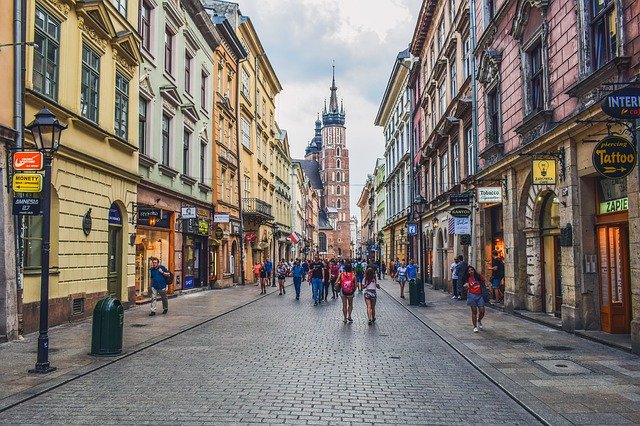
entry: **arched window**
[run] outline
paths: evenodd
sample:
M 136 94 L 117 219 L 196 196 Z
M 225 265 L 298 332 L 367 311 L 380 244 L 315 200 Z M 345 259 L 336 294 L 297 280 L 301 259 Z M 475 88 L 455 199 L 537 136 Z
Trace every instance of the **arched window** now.
M 340 147 L 337 147 L 336 150 L 336 156 L 340 156 L 341 154 L 341 152 Z
M 326 252 L 327 250 L 327 238 L 325 233 L 319 233 L 318 235 L 318 239 L 319 251 L 322 252 Z
M 340 172 L 336 172 L 336 182 L 340 182 L 341 180 L 341 174 Z
M 338 248 L 338 256 L 342 256 L 342 253 L 341 248 Z
M 336 162 L 336 168 L 340 169 L 341 167 L 341 163 L 340 159 L 337 159 Z
M 339 199 L 337 199 L 336 206 L 339 210 L 341 207 L 341 200 Z
M 336 193 L 337 195 L 341 195 L 341 187 L 338 185 L 336 188 Z

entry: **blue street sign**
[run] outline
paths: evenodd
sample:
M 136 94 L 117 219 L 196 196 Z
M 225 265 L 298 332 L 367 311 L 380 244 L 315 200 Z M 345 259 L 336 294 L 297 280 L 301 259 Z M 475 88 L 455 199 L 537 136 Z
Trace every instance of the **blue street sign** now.
M 407 227 L 407 234 L 410 235 L 417 235 L 417 224 L 408 224 Z

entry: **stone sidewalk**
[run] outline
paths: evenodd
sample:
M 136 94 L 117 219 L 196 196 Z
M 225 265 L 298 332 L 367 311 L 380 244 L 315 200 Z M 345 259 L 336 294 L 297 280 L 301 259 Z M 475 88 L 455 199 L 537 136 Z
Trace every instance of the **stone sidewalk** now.
M 406 306 L 414 315 L 450 344 L 452 348 L 472 362 L 491 380 L 515 396 L 551 424 L 627 424 L 640 423 L 640 358 L 632 354 L 496 310 L 488 308 L 483 329 L 478 333 L 473 333 L 469 309 L 464 301 L 451 300 L 449 294 L 427 288 L 427 307 Z M 397 284 L 390 281 L 383 281 L 382 286 L 399 304 L 408 305 L 408 299 L 400 299 Z M 502 404 L 501 400 L 487 403 L 487 413 L 490 419 L 491 404 Z
M 90 355 L 92 319 L 52 327 L 49 331 L 50 346 L 49 357 L 51 364 L 58 370 L 45 375 L 28 374 L 28 370 L 34 367 L 36 360 L 38 332 L 30 334 L 23 339 L 0 344 L 0 410 L 78 377 L 99 369 L 116 361 L 178 334 L 221 315 L 237 309 L 278 291 L 277 287 L 268 287 L 266 296 L 260 295 L 259 288 L 253 284 L 218 290 L 210 290 L 192 293 L 169 299 L 169 311 L 167 315 L 148 316 L 150 310 L 149 305 L 134 306 L 125 311 L 124 324 L 123 354 L 113 357 L 95 357 Z M 286 285 L 292 284 L 290 277 Z

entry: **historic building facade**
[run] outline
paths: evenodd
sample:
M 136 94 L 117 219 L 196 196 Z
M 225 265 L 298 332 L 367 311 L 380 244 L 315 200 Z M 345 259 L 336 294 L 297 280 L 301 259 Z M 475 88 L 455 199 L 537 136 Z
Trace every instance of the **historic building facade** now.
M 350 251 L 350 197 L 349 152 L 346 142 L 346 117 L 344 106 L 338 104 L 337 89 L 335 82 L 335 70 L 334 68 L 329 105 L 325 105 L 322 115 L 322 121 L 316 120 L 315 135 L 306 149 L 305 159 L 316 160 L 320 165 L 322 181 L 324 188 L 323 196 L 320 202 L 320 225 L 323 231 L 319 233 L 320 248 L 324 256 L 331 258 L 347 257 Z

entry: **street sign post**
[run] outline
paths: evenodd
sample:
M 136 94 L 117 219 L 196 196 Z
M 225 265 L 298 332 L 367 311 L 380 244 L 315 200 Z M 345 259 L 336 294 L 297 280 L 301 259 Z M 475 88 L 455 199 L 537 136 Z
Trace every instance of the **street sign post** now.
M 13 189 L 15 192 L 32 193 L 37 193 L 42 191 L 42 175 L 37 173 L 22 173 L 18 174 L 14 174 L 12 184 Z
M 16 151 L 13 155 L 13 167 L 15 171 L 37 171 L 42 170 L 43 166 L 43 154 L 38 151 Z
M 13 215 L 35 216 L 42 215 L 41 203 L 41 199 L 39 198 L 15 197 L 13 200 Z

